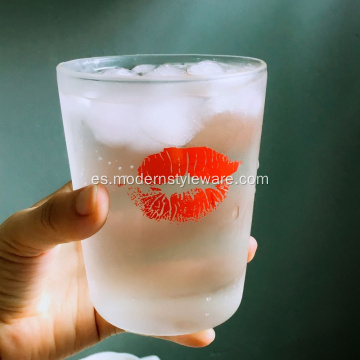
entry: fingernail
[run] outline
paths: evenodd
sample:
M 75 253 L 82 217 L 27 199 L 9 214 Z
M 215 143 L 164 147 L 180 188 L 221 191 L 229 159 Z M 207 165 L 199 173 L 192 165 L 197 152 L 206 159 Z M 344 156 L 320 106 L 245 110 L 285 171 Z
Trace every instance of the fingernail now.
M 215 338 L 216 335 L 214 329 L 209 329 L 207 335 L 209 343 L 213 342 Z
M 257 248 L 257 242 L 251 235 L 249 239 L 249 244 L 248 253 L 247 262 L 249 262 L 254 258 Z
M 90 185 L 79 193 L 76 200 L 76 209 L 78 214 L 84 216 L 92 214 L 95 210 L 96 205 L 97 185 Z
M 198 347 L 203 347 L 207 346 L 214 341 L 215 337 L 215 331 L 212 329 L 207 329 L 209 330 L 204 330 L 194 334 L 194 337 L 189 345 L 191 346 Z
M 251 235 L 249 241 L 249 246 L 251 246 L 257 248 L 257 242 Z

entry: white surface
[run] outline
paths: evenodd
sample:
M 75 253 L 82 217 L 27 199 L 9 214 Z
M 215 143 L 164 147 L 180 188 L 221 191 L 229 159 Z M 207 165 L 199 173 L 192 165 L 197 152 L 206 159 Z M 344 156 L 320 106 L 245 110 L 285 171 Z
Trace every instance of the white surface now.
M 142 358 L 138 358 L 137 356 L 131 354 L 125 353 L 106 352 L 102 352 L 100 353 L 94 354 L 82 359 L 83 360 L 160 360 L 158 357 L 153 355 Z

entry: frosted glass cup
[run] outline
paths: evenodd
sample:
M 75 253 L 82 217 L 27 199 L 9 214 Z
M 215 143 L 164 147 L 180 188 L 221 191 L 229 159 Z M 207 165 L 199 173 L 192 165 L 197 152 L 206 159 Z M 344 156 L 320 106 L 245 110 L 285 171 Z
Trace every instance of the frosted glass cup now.
M 73 186 L 76 190 L 92 183 L 102 183 L 107 187 L 110 197 L 110 210 L 106 223 L 98 233 L 82 242 L 86 270 L 91 300 L 98 313 L 109 322 L 127 331 L 149 335 L 177 335 L 195 332 L 221 324 L 234 314 L 242 299 L 255 190 L 254 179 L 257 173 L 267 75 L 266 64 L 258 59 L 232 56 L 188 55 L 135 55 L 82 59 L 61 63 L 57 68 L 59 94 Z

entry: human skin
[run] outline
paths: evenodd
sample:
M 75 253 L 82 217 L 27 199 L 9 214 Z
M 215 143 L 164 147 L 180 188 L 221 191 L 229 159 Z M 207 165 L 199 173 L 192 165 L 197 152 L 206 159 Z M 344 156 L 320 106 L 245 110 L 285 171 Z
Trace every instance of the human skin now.
M 103 185 L 93 185 L 74 191 L 70 181 L 59 190 L 27 209 L 17 212 L 0 225 L 0 360 L 25 360 L 64 359 L 112 335 L 125 332 L 105 321 L 96 311 L 90 301 L 80 240 L 87 238 L 100 230 L 107 218 L 109 207 L 109 194 Z M 216 337 L 213 328 L 196 333 L 179 336 L 159 337 L 183 345 L 193 347 L 201 347 L 209 345 Z M 255 255 L 257 244 L 254 238 L 250 237 L 248 257 L 249 262 Z

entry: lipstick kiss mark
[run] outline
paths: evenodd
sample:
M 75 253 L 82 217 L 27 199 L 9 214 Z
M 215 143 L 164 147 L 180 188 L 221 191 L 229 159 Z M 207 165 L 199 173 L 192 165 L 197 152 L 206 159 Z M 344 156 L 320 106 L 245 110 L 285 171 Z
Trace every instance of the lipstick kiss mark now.
M 149 177 L 155 180 L 153 184 L 145 191 L 136 186 L 129 189 L 128 194 L 135 205 L 140 207 L 145 216 L 158 221 L 165 220 L 178 222 L 197 221 L 215 209 L 226 197 L 229 187 L 225 179 L 229 176 L 236 172 L 241 161 L 230 161 L 228 157 L 215 151 L 207 147 L 177 148 L 172 147 L 170 148 L 165 148 L 162 152 L 150 155 L 144 159 L 138 170 L 138 175 L 144 178 Z M 187 175 L 197 176 L 196 177 L 206 184 L 206 188 L 196 188 L 178 193 L 176 192 L 169 196 L 163 192 L 161 185 L 169 183 L 174 179 Z

